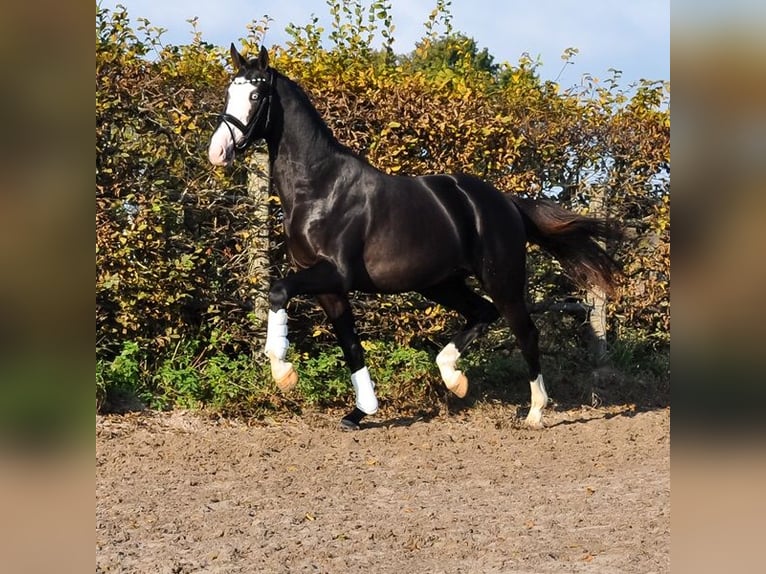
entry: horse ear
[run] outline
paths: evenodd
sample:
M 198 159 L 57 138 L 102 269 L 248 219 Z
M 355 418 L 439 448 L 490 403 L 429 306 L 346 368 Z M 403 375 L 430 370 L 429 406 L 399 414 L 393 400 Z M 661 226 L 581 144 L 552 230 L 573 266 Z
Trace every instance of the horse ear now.
M 245 67 L 247 63 L 246 59 L 238 52 L 234 44 L 235 43 L 231 43 L 230 50 L 231 59 L 233 64 L 237 71 Z
M 262 70 L 266 70 L 268 66 L 269 61 L 269 57 L 268 52 L 265 47 L 261 46 L 259 53 L 258 60 L 259 65 Z

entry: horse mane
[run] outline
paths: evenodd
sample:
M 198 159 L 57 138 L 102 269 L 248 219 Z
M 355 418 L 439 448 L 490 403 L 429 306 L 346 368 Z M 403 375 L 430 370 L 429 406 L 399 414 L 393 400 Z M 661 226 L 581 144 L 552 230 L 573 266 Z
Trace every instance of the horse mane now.
M 302 86 L 295 81 L 274 69 L 270 68 L 277 81 L 287 88 L 286 93 L 279 96 L 288 95 L 296 99 L 299 106 L 305 113 L 310 125 L 309 129 L 315 133 L 308 136 L 325 142 L 331 150 L 345 155 L 349 155 L 365 163 L 368 163 L 356 152 L 338 140 L 319 112 L 309 96 Z

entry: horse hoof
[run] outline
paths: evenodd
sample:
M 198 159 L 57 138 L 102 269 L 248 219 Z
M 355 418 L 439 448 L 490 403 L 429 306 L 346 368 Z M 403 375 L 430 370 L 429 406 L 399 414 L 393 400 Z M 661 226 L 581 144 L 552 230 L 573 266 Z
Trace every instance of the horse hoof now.
M 461 372 L 456 381 L 450 386 L 448 386 L 448 389 L 459 398 L 463 398 L 466 396 L 468 389 L 468 381 L 466 376 Z
M 529 414 L 525 420 L 526 426 L 531 429 L 539 430 L 545 428 L 545 426 L 542 420 L 542 416 L 529 416 Z
M 289 370 L 278 379 L 275 378 L 275 381 L 279 389 L 283 392 L 287 392 L 293 389 L 296 385 L 298 381 L 298 375 L 294 368 L 291 367 Z
M 360 422 L 366 415 L 364 412 L 357 408 L 354 408 L 354 410 L 344 417 L 340 422 L 340 426 L 341 430 L 348 431 L 353 431 L 360 430 Z
M 340 429 L 343 431 L 357 431 L 361 429 L 360 425 L 349 420 L 345 418 L 340 421 Z

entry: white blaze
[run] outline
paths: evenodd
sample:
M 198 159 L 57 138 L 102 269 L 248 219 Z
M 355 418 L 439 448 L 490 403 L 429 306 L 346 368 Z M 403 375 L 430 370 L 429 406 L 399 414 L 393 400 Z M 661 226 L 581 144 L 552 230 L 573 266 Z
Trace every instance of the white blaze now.
M 235 144 L 241 141 L 244 135 L 240 129 L 230 123 L 226 124 L 222 121 L 212 136 L 209 146 L 209 161 L 214 165 L 226 165 L 230 163 L 233 157 Z M 250 97 L 255 88 L 251 83 L 243 78 L 236 78 L 228 88 L 228 98 L 225 113 L 238 119 L 242 124 L 247 125 L 252 105 Z

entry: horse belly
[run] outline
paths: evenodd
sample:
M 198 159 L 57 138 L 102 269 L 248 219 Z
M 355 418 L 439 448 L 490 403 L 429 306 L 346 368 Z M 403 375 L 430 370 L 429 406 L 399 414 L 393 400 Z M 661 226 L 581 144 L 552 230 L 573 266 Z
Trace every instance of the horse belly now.
M 387 235 L 385 240 L 368 243 L 364 255 L 364 265 L 370 284 L 365 290 L 384 292 L 397 292 L 416 291 L 441 282 L 450 277 L 468 272 L 469 268 L 459 241 L 454 238 L 441 233 L 424 233 L 420 230 L 413 233 L 401 231 Z

